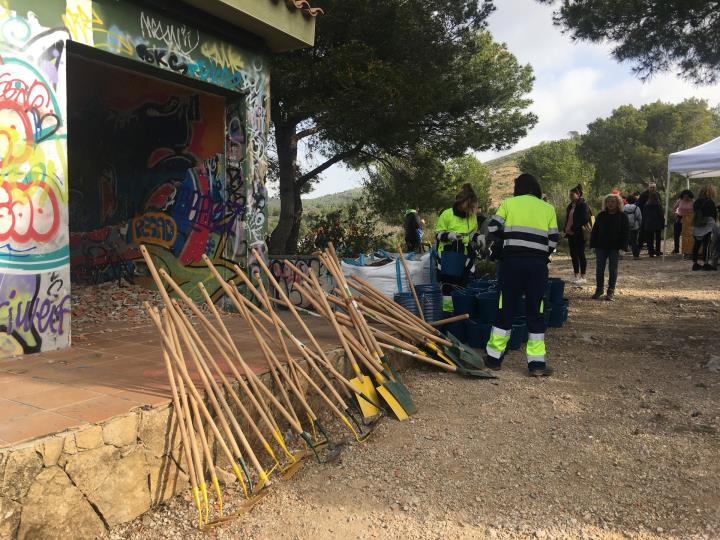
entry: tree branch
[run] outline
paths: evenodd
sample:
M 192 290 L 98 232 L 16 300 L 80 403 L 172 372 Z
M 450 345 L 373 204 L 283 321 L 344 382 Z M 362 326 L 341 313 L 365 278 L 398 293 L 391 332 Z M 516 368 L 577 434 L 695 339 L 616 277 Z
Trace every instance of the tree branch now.
M 313 126 L 302 130 L 297 133 L 293 136 L 293 140 L 297 143 L 300 140 L 307 137 L 315 134 L 319 132 L 320 128 L 317 126 Z
M 337 154 L 322 164 L 296 179 L 295 183 L 300 188 L 316 176 L 332 166 L 333 165 L 348 158 L 358 154 L 362 149 L 365 143 L 361 142 L 351 149 Z

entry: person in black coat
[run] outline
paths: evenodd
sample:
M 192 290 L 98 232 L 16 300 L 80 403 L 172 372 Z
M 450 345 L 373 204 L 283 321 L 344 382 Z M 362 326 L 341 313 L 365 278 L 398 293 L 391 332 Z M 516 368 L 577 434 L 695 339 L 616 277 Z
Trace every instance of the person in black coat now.
M 604 280 L 605 266 L 609 265 L 609 278 L 607 292 L 605 299 L 609 301 L 613 300 L 618 271 L 619 250 L 627 251 L 629 238 L 629 221 L 627 216 L 623 211 L 622 198 L 618 195 L 611 194 L 605 197 L 603 204 L 603 209 L 596 218 L 591 235 L 590 247 L 596 250 L 596 290 L 592 298 L 599 299 L 604 295 Z
M 411 208 L 411 209 L 406 210 L 405 214 L 403 227 L 404 229 L 404 236 L 406 247 L 406 251 L 410 252 L 423 253 L 422 242 L 422 221 L 418 214 L 418 209 Z
M 575 279 L 574 284 L 583 284 L 586 282 L 585 278 L 587 263 L 585 255 L 585 240 L 583 232 L 583 228 L 590 220 L 590 210 L 583 196 L 582 186 L 579 184 L 571 189 L 569 194 L 570 202 L 566 210 L 566 215 L 564 233 L 568 241 Z
M 634 193 L 633 195 L 637 196 L 637 206 L 643 211 L 651 193 L 657 193 L 657 186 L 655 182 L 649 182 L 647 185 L 647 189 L 640 193 Z M 643 246 L 646 240 L 644 231 L 641 231 L 639 238 L 639 242 L 638 251 L 642 251 Z
M 662 231 L 665 227 L 665 214 L 657 191 L 649 194 L 646 204 L 642 208 L 643 217 L 642 220 L 642 227 L 645 239 L 648 245 L 649 257 L 662 256 L 660 248 Z

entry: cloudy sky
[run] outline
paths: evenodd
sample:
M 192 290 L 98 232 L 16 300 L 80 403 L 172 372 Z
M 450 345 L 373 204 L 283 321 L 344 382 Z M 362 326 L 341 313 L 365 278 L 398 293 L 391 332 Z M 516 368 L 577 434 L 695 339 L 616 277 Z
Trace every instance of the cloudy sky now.
M 481 160 L 486 161 L 510 152 L 532 146 L 542 141 L 563 138 L 571 131 L 584 131 L 588 123 L 602 116 L 607 116 L 617 107 L 624 104 L 640 105 L 655 101 L 678 102 L 693 96 L 706 99 L 713 105 L 720 103 L 720 85 L 697 87 L 670 74 L 664 74 L 644 83 L 631 74 L 631 65 L 619 64 L 610 56 L 610 46 L 573 42 L 552 24 L 552 8 L 539 4 L 534 0 L 496 0 L 497 10 L 489 20 L 489 28 L 496 41 L 505 42 L 520 62 L 532 64 L 536 78 L 531 97 L 534 102 L 530 109 L 538 115 L 539 123 L 515 147 L 504 152 L 485 152 L 477 155 Z M 309 197 L 315 197 L 359 186 L 363 177 L 338 165 L 324 173 L 323 179 Z

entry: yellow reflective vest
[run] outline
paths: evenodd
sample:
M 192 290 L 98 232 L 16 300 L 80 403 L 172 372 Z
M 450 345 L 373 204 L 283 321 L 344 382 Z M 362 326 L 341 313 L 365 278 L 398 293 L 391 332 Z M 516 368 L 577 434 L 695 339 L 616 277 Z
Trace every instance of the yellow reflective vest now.
M 470 241 L 473 234 L 477 231 L 478 225 L 477 218 L 475 214 L 464 217 L 457 216 L 451 207 L 441 212 L 436 225 L 436 238 L 438 245 L 438 253 L 442 253 L 446 245 L 452 244 L 452 241 L 447 239 L 448 233 L 453 232 L 459 234 L 465 247 L 465 251 L 467 254 L 467 246 Z
M 555 210 L 551 205 L 532 195 L 521 195 L 504 200 L 495 214 L 490 219 L 488 226 L 488 231 L 491 236 L 502 241 L 502 257 L 513 256 L 542 256 L 546 257 L 554 251 L 559 240 L 559 235 Z

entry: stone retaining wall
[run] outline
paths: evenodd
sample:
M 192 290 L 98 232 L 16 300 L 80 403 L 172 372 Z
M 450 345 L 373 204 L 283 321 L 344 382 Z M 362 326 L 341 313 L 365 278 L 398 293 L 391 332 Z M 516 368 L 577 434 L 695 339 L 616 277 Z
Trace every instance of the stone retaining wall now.
M 189 487 L 180 445 L 180 438 L 172 404 L 157 407 L 143 407 L 100 424 L 89 425 L 0 450 L 0 539 L 57 538 L 93 538 L 108 528 L 133 519 Z M 219 481 L 233 482 L 234 476 L 224 470 L 228 464 L 215 451 Z M 329 355 L 342 372 L 350 373 L 341 351 L 335 351 Z M 314 395 L 310 404 L 317 413 L 327 407 Z M 406 358 L 396 358 L 393 364 L 401 369 L 408 364 Z M 244 429 L 253 448 L 260 448 L 248 429 Z M 270 374 L 260 377 L 272 388 Z

